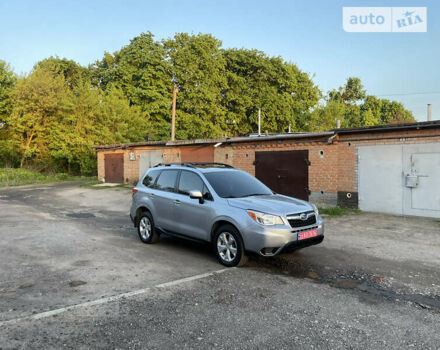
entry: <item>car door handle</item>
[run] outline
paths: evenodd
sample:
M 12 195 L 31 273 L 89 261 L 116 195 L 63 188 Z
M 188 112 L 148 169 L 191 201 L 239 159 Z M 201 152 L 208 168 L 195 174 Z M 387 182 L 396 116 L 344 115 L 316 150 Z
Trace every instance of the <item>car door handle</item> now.
M 151 193 L 149 193 L 148 196 L 152 198 L 156 197 L 155 196 L 155 194 Z
M 181 203 L 180 200 L 174 200 L 174 204 L 179 205 Z

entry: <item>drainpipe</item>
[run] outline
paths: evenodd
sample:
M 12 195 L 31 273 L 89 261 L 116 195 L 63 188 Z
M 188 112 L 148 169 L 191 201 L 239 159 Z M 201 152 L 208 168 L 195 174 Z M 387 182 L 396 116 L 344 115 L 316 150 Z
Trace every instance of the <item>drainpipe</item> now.
M 328 138 L 327 142 L 328 144 L 332 144 L 334 139 L 337 135 L 337 133 L 335 133 L 330 137 Z

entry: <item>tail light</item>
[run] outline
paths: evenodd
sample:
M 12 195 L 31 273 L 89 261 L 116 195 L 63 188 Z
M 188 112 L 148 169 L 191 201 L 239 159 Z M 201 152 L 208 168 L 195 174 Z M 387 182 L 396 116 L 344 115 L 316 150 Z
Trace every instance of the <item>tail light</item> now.
M 132 197 L 134 197 L 134 196 L 138 191 L 138 189 L 137 188 L 133 188 L 132 191 Z

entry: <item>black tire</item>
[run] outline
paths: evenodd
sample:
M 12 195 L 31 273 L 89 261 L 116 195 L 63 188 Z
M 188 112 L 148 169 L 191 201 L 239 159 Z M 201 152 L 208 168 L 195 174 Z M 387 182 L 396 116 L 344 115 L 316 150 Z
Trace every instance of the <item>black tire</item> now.
M 137 220 L 137 229 L 140 240 L 144 243 L 149 244 L 156 243 L 159 239 L 159 235 L 154 225 L 154 221 L 152 216 L 150 212 L 144 210 L 139 216 Z M 148 229 L 149 226 L 149 231 Z
M 247 261 L 247 256 L 245 255 L 245 251 L 243 241 L 239 232 L 234 226 L 230 225 L 221 225 L 215 232 L 213 240 L 213 244 L 216 255 L 220 263 L 225 266 L 229 267 L 240 266 L 244 266 Z M 229 241 L 227 245 L 218 245 L 222 242 L 225 242 L 225 238 Z M 220 246 L 224 246 L 226 247 L 222 252 Z M 228 240 L 229 236 L 228 235 L 232 236 L 234 238 Z M 235 256 L 233 253 L 235 247 L 236 251 Z M 233 259 L 229 260 L 232 256 L 234 255 Z

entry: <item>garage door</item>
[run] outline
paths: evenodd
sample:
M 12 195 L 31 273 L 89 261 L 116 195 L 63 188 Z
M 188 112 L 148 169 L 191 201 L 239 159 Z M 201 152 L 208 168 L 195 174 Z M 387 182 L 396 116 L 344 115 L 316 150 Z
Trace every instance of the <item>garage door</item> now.
M 392 145 L 390 146 L 378 146 L 358 147 L 358 153 L 359 165 L 358 165 L 359 197 L 359 209 L 366 211 L 380 212 L 392 214 L 402 214 L 403 187 L 402 178 L 402 145 Z
M 440 143 L 433 143 L 429 144 L 394 145 L 372 146 L 363 146 L 358 148 L 358 155 L 359 159 L 358 170 L 359 206 L 361 210 L 388 213 L 402 215 L 411 215 L 433 217 L 440 217 Z
M 214 162 L 214 147 L 211 145 L 208 146 L 189 146 L 181 147 L 180 152 L 181 150 L 181 158 L 182 162 Z
M 308 150 L 301 150 L 297 151 L 255 152 L 255 171 L 256 177 L 274 191 L 278 193 L 308 201 L 310 192 L 308 186 L 308 169 L 309 165 L 308 156 Z
M 163 151 L 161 150 L 147 150 L 149 151 L 145 151 L 139 152 L 139 178 L 143 177 L 147 170 L 162 162 L 163 160 Z
M 105 154 L 104 158 L 105 168 L 105 182 L 112 183 L 124 183 L 124 170 L 123 153 L 116 153 L 114 154 Z

